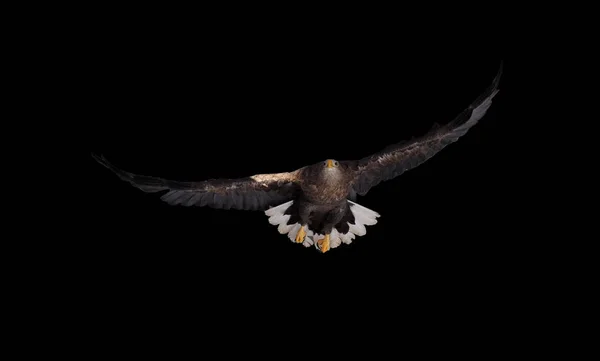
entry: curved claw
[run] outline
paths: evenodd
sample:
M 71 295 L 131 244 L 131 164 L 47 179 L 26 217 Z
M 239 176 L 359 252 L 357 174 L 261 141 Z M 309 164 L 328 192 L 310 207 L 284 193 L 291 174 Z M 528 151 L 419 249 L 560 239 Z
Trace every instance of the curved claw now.
M 302 226 L 298 231 L 298 232 L 295 238 L 295 242 L 298 243 L 303 243 L 306 235 L 305 227 L 307 226 Z
M 325 234 L 325 237 L 317 241 L 317 245 L 319 250 L 324 253 L 330 250 L 330 234 Z

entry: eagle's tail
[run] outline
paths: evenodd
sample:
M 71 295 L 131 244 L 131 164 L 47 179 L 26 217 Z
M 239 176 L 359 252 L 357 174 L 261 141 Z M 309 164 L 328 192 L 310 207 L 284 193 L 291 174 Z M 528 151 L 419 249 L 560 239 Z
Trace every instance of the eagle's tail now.
M 377 224 L 377 219 L 380 215 L 376 212 L 354 202 L 348 200 L 350 213 L 349 217 L 345 217 L 341 222 L 334 227 L 330 235 L 330 247 L 335 248 L 343 243 L 348 244 L 352 243 L 356 236 L 362 236 L 366 234 L 366 226 Z M 296 236 L 300 230 L 301 224 L 293 221 L 296 219 L 288 211 L 295 201 L 290 201 L 269 209 L 265 213 L 269 218 L 269 222 L 273 225 L 278 226 L 279 233 L 286 234 L 291 241 L 295 242 Z M 317 246 L 317 241 L 325 237 L 309 227 L 306 231 L 306 235 L 302 244 L 306 247 L 313 245 Z
M 269 218 L 269 223 L 278 227 L 279 234 L 287 234 L 289 239 L 295 243 L 296 236 L 300 230 L 301 226 L 299 222 L 288 222 L 292 216 L 288 211 L 294 202 L 293 200 L 268 209 L 264 212 Z M 305 247 L 310 247 L 313 243 L 312 237 L 314 236 L 314 232 L 309 229 L 306 232 L 306 236 L 303 243 Z

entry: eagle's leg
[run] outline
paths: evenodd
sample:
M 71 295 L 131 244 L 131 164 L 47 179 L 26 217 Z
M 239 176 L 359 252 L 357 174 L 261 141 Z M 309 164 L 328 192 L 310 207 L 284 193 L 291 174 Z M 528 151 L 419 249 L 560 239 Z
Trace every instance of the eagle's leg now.
M 326 236 L 325 237 L 317 241 L 317 244 L 320 251 L 324 253 L 330 250 L 330 234 L 328 233 L 324 235 Z
M 302 225 L 300 229 L 299 229 L 295 239 L 295 242 L 300 243 L 304 242 L 304 241 L 306 234 L 306 225 Z
M 300 219 L 301 228 L 299 230 L 296 236 L 295 241 L 298 243 L 303 243 L 307 234 L 308 224 L 310 219 L 310 215 L 312 211 L 314 206 L 309 203 L 299 199 L 298 206 L 298 215 Z
M 342 220 L 345 214 L 348 209 L 347 201 L 345 199 L 340 205 L 336 207 L 332 210 L 326 215 L 325 224 L 323 230 L 325 237 L 317 241 L 317 245 L 320 251 L 324 253 L 330 250 L 330 234 L 337 223 L 338 223 Z

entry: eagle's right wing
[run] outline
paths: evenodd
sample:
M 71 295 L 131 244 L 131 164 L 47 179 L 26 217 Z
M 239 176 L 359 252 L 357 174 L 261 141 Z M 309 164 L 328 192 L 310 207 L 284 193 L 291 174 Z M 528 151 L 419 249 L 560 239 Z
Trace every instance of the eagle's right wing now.
M 115 173 L 118 177 L 145 192 L 153 192 L 168 191 L 160 198 L 171 205 L 196 206 L 204 206 L 223 209 L 256 210 L 265 210 L 272 206 L 291 200 L 299 188 L 298 183 L 299 170 L 285 173 L 261 174 L 239 179 L 212 179 L 196 182 L 183 182 L 135 174 L 122 170 L 108 162 L 104 157 L 91 154 L 97 161 Z

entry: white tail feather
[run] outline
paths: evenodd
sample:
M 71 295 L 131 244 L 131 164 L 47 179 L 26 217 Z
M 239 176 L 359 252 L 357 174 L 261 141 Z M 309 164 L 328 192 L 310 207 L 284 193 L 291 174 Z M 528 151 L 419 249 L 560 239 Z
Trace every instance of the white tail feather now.
M 293 200 L 288 202 L 284 203 L 275 207 L 273 207 L 265 211 L 265 214 L 270 217 L 276 215 L 283 215 L 286 210 L 293 204 Z
M 269 218 L 269 223 L 273 225 L 278 226 L 279 233 L 283 234 L 287 234 L 288 238 L 294 243 L 297 234 L 301 227 L 300 223 L 288 224 L 287 223 L 292 215 L 286 215 L 285 213 L 289 207 L 293 204 L 293 201 L 290 201 L 264 211 Z M 309 247 L 313 245 L 312 235 L 315 233 L 307 228 L 306 233 L 307 233 L 303 244 L 305 247 Z
M 356 236 L 362 236 L 366 234 L 366 225 L 373 225 L 377 223 L 376 218 L 380 216 L 378 213 L 351 201 L 348 201 L 355 220 L 354 224 L 348 223 L 349 227 L 349 231 L 343 235 L 334 228 L 330 235 L 330 248 L 336 248 L 342 244 L 350 244 L 354 240 Z M 284 214 L 287 210 L 294 202 L 290 201 L 264 211 L 269 218 L 269 223 L 278 227 L 279 234 L 286 234 L 293 243 L 301 227 L 300 223 L 287 224 L 291 216 Z M 314 233 L 310 228 L 306 228 L 306 236 L 303 243 L 304 247 L 309 247 L 313 245 L 317 246 L 317 241 L 325 237 L 323 234 Z
M 366 234 L 366 227 L 363 225 L 359 223 L 355 223 L 357 224 L 349 224 L 349 231 L 354 234 L 358 236 L 362 236 Z
M 278 225 L 280 224 L 288 221 L 290 217 L 289 215 L 275 215 L 269 218 L 269 223 L 273 225 Z
M 351 210 L 355 218 L 356 223 L 360 223 L 364 225 L 373 225 L 377 223 L 377 217 L 381 216 L 376 212 L 358 204 L 352 201 L 348 201 L 351 205 Z
M 295 238 L 297 234 L 301 227 L 302 226 L 298 223 L 296 223 L 289 232 L 288 235 L 288 237 L 290 240 L 295 242 Z
M 350 244 L 355 237 L 355 234 L 350 232 L 341 235 L 342 242 L 345 244 Z
M 290 231 L 294 226 L 294 224 L 289 225 L 287 224 L 287 220 L 284 220 L 286 221 L 280 224 L 279 223 L 278 230 L 280 234 L 286 234 L 290 232 Z M 289 220 L 289 217 L 288 218 Z
M 309 229 L 307 232 L 305 239 L 303 243 L 303 244 L 305 247 L 309 247 L 313 245 L 314 243 L 313 236 L 314 238 L 314 233 L 313 231 Z
M 330 236 L 330 247 L 333 248 L 337 248 L 340 244 L 341 246 L 342 241 L 340 237 L 340 233 L 334 228 L 331 233 Z

